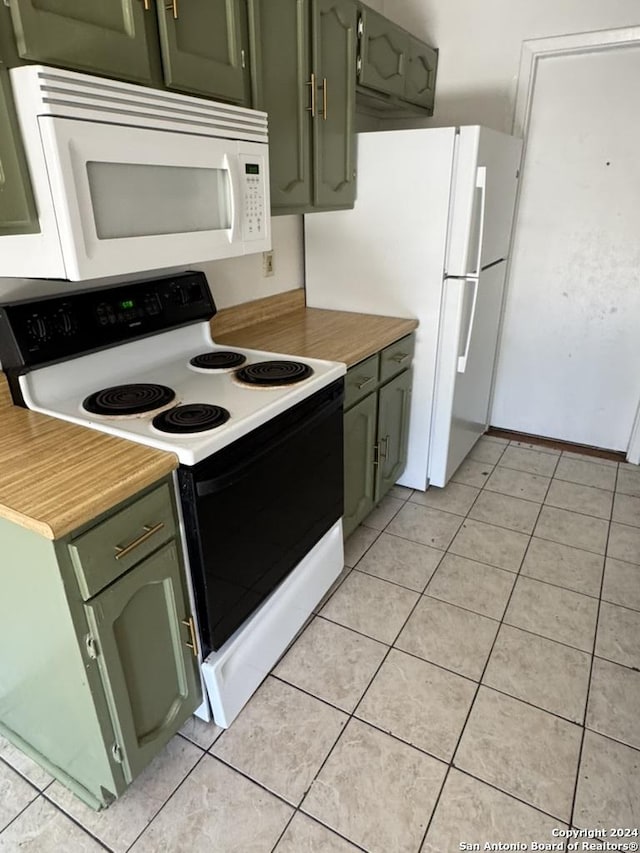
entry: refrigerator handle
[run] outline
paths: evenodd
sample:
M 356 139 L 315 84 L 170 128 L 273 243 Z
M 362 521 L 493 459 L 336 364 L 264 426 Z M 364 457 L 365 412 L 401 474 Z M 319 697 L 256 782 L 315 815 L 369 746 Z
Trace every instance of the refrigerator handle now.
M 464 351 L 463 354 L 458 357 L 457 372 L 463 374 L 465 373 L 467 364 L 475 318 L 477 302 L 479 282 L 479 278 L 468 278 L 464 280 L 465 284 L 469 283 L 473 285 L 474 289 L 473 296 L 473 300 L 469 320 Z
M 487 170 L 486 166 L 478 166 L 476 173 L 476 189 L 480 190 L 480 201 L 479 224 L 477 235 L 477 255 L 475 268 L 471 272 L 472 274 L 479 275 L 481 270 L 483 241 L 484 235 L 486 200 L 486 176 Z

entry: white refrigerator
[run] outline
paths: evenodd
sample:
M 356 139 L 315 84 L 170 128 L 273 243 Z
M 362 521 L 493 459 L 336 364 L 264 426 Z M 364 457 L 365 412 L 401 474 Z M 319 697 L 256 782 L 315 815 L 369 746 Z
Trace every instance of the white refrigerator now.
M 353 210 L 306 215 L 304 224 L 307 304 L 313 307 L 418 318 L 407 466 L 399 483 L 415 489 L 445 485 L 488 425 L 488 416 L 522 143 L 514 137 L 478 126 L 361 133 L 358 138 L 358 196 Z

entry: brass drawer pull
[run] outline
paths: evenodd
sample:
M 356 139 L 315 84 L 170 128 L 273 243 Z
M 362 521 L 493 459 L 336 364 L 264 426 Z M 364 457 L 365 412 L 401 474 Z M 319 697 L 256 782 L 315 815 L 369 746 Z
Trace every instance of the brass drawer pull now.
M 379 455 L 379 459 L 386 460 L 388 456 L 388 447 L 390 439 L 389 434 L 380 439 Z
M 368 377 L 364 377 L 360 383 L 356 386 L 358 390 L 360 390 L 370 383 L 374 379 L 373 375 Z
M 187 619 L 183 619 L 182 623 L 184 626 L 189 628 L 191 642 L 186 642 L 185 645 L 192 650 L 194 656 L 198 658 L 198 646 L 193 617 L 189 616 Z
M 172 11 L 174 20 L 177 20 L 179 16 L 178 13 L 178 0 L 172 0 L 172 2 L 166 4 L 164 8 L 168 11 Z
M 316 114 L 316 80 L 315 73 L 311 72 L 310 81 L 305 84 L 311 87 L 311 103 L 310 107 L 307 107 L 307 111 L 311 111 L 311 117 L 314 118 Z
M 128 556 L 132 551 L 145 542 L 155 534 L 164 528 L 164 522 L 160 522 L 154 525 L 144 525 L 143 527 L 144 533 L 134 540 L 125 546 L 115 545 L 115 559 L 118 560 Z
M 328 116 L 328 93 L 327 78 L 323 78 L 323 120 L 326 121 Z
M 143 4 L 145 12 L 150 10 L 150 0 L 143 0 Z
M 400 352 L 392 356 L 391 359 L 392 360 L 399 364 L 401 364 L 405 361 L 410 357 L 410 353 L 404 353 Z

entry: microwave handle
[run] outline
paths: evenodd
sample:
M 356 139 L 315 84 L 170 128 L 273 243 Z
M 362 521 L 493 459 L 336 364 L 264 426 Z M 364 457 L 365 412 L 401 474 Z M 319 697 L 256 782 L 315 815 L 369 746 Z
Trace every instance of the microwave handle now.
M 239 155 L 233 156 L 225 155 L 225 163 L 229 175 L 231 214 L 230 218 L 231 224 L 229 236 L 230 243 L 233 244 L 242 239 L 242 222 L 244 215 L 244 200 L 243 189 L 240 177 L 240 166 Z

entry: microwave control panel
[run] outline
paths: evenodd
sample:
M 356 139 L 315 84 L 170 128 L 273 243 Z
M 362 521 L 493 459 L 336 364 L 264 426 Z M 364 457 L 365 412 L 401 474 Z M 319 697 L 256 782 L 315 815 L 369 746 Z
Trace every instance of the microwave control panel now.
M 240 155 L 241 180 L 243 189 L 244 215 L 242 229 L 242 236 L 244 241 L 251 241 L 265 238 L 266 218 L 269 214 L 265 206 L 265 174 L 264 161 L 262 157 L 249 155 Z

